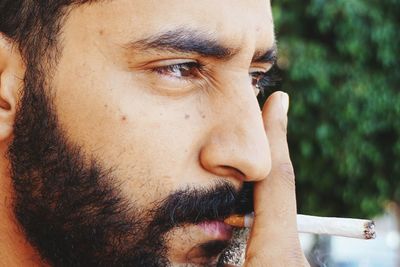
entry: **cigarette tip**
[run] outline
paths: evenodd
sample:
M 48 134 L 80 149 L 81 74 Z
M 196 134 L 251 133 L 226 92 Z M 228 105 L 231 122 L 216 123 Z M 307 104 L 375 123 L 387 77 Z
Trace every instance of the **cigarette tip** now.
M 376 237 L 375 226 L 375 222 L 373 221 L 368 221 L 365 225 L 364 236 L 365 234 L 365 239 L 375 239 Z
M 225 223 L 234 227 L 238 227 L 243 228 L 245 224 L 244 223 L 244 216 L 240 215 L 232 215 L 224 220 L 224 224 Z

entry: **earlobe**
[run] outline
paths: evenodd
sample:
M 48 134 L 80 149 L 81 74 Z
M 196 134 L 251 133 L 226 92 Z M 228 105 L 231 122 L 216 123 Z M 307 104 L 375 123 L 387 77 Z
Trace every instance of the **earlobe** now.
M 0 32 L 0 143 L 8 139 L 12 134 L 16 111 L 17 104 L 19 96 L 19 92 L 22 88 L 23 82 L 24 69 L 19 51 L 13 44 L 10 39 L 6 38 Z

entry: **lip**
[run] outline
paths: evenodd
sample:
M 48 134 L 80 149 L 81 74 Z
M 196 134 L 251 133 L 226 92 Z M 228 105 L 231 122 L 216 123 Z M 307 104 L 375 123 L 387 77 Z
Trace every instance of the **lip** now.
M 223 221 L 219 221 L 215 220 L 216 221 L 205 221 L 198 224 L 197 226 L 202 229 L 205 234 L 215 239 L 223 240 L 227 240 L 231 238 L 232 236 L 232 226 L 229 225 L 224 223 Z

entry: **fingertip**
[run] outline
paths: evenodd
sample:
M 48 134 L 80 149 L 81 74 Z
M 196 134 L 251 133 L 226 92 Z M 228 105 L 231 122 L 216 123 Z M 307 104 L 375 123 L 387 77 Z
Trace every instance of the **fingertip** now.
M 277 91 L 273 93 L 267 98 L 262 111 L 264 119 L 268 116 L 271 117 L 286 117 L 289 109 L 289 95 L 286 93 L 282 91 Z
M 264 126 L 268 136 L 269 140 L 270 140 L 277 136 L 286 136 L 288 119 L 287 113 L 289 108 L 289 96 L 286 92 L 278 91 L 270 95 L 265 104 L 262 113 L 263 118 L 264 122 Z
M 289 107 L 289 98 L 288 94 L 284 92 L 280 92 L 280 96 L 281 100 L 282 110 L 285 115 L 287 115 Z

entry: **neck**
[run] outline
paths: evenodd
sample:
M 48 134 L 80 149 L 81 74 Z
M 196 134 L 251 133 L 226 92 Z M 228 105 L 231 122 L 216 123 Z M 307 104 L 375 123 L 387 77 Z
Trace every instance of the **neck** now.
M 9 169 L 9 161 L 4 157 L 5 153 L 1 153 L 2 157 L 0 160 L 0 232 L 0 266 L 37 267 L 45 265 L 38 254 L 29 243 L 26 238 L 14 215 L 12 202 L 13 200 L 13 189 Z

